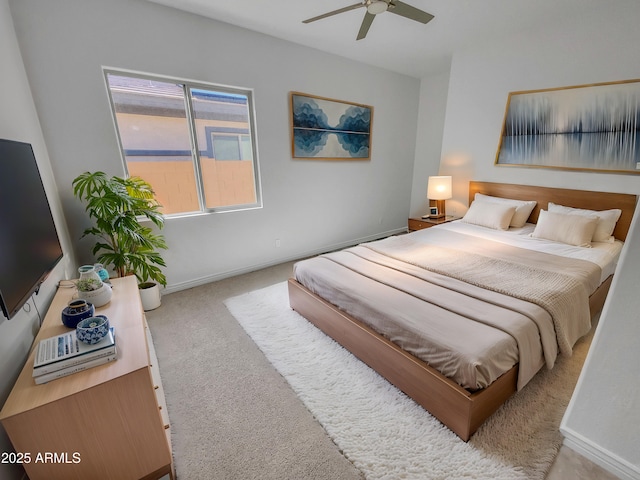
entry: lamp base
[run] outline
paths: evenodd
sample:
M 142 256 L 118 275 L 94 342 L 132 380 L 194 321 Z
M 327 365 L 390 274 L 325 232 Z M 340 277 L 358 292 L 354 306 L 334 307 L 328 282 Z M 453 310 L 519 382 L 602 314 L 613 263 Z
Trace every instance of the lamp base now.
M 430 200 L 430 213 L 429 217 L 435 219 L 444 218 L 446 215 L 445 204 L 445 200 Z

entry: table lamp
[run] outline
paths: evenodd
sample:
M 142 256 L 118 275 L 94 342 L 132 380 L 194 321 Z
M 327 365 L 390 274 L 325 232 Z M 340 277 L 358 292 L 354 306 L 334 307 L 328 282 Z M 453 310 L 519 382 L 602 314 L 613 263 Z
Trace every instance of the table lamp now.
M 442 218 L 446 216 L 445 204 L 445 200 L 452 198 L 452 176 L 429 176 L 428 183 L 427 196 L 429 200 L 435 201 L 435 206 L 430 206 L 430 218 Z

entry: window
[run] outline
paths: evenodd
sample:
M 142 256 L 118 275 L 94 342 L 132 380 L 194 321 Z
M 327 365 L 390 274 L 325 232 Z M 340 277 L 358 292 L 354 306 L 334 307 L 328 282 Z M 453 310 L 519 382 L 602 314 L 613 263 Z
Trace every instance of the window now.
M 110 70 L 104 70 L 118 136 L 127 174 L 141 177 L 152 185 L 166 215 L 230 210 L 261 206 L 259 176 L 256 149 L 252 94 L 250 90 L 194 83 L 185 81 Z

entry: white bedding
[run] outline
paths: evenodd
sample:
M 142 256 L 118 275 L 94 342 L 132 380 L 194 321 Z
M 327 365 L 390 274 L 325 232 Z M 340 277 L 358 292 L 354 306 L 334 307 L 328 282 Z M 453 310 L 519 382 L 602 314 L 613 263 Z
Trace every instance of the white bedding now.
M 581 247 L 530 237 L 536 226 L 529 223 L 520 228 L 510 228 L 506 231 L 495 230 L 458 221 L 454 221 L 431 228 L 441 228 L 495 241 L 518 247 L 565 257 L 590 261 L 598 265 L 602 270 L 600 283 L 613 274 L 616 268 L 618 259 L 624 243 L 618 240 L 612 243 L 594 242 L 590 248 Z M 419 234 L 425 230 L 412 233 Z

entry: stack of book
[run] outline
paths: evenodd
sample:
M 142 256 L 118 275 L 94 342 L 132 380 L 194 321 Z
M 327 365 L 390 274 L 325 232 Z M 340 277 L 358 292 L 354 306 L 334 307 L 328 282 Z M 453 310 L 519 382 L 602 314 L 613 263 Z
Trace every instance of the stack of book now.
M 77 339 L 75 330 L 53 337 L 42 340 L 37 347 L 34 363 L 33 376 L 36 384 L 41 384 L 115 360 L 116 354 L 115 332 L 113 326 L 107 335 L 99 342 L 93 345 L 85 344 Z

